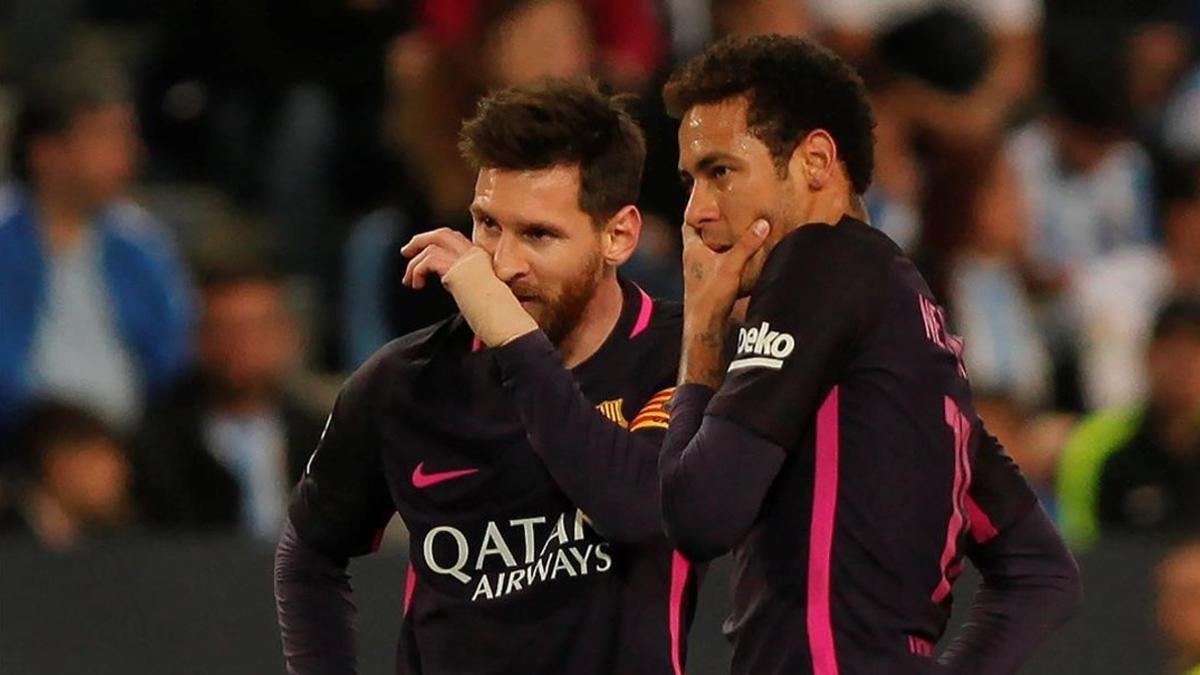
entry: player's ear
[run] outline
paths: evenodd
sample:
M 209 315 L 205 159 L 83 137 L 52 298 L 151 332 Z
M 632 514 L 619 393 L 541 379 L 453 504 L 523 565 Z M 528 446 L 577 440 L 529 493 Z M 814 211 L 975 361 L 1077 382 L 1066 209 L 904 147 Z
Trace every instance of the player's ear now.
M 633 205 L 627 205 L 621 209 L 604 224 L 601 235 L 602 254 L 606 263 L 613 267 L 617 267 L 626 262 L 634 253 L 639 242 L 642 224 L 642 218 L 639 210 Z
M 818 191 L 829 185 L 835 176 L 838 165 L 838 151 L 835 141 L 829 133 L 822 129 L 817 129 L 806 135 L 796 146 L 789 161 L 789 174 L 799 185 L 803 185 L 812 191 Z

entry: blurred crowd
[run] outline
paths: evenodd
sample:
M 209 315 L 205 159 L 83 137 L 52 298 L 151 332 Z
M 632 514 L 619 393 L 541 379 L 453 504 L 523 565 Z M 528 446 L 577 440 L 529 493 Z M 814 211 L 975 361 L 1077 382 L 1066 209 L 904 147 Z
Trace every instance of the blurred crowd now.
M 11 0 L 0 7 L 0 138 L 6 182 L 0 194 L 0 528 L 60 550 L 86 544 L 130 528 L 175 532 L 228 530 L 265 543 L 276 538 L 289 492 L 322 430 L 323 414 L 341 378 L 386 341 L 449 314 L 454 305 L 441 289 L 414 292 L 402 287 L 399 247 L 415 232 L 446 225 L 467 233 L 474 177 L 456 153 L 458 126 L 484 91 L 548 76 L 592 75 L 612 90 L 638 94 L 632 110 L 647 132 L 649 155 L 640 204 L 646 217 L 640 250 L 624 272 L 653 294 L 680 297 L 678 226 L 686 197 L 677 179 L 674 123 L 663 112 L 658 89 L 672 68 L 724 34 L 794 32 L 821 41 L 858 67 L 872 96 L 877 118 L 877 174 L 866 199 L 872 222 L 914 256 L 962 337 L 980 412 L 1037 488 L 1073 545 L 1082 551 L 1109 533 L 1140 532 L 1186 540 L 1200 531 L 1200 1 L 1176 0 L 401 0 L 222 0 L 157 3 L 140 0 Z M 1195 543 L 1179 550 L 1194 563 L 1164 563 L 1161 582 L 1196 585 Z M 1200 662 L 1200 628 L 1192 617 L 1190 656 Z

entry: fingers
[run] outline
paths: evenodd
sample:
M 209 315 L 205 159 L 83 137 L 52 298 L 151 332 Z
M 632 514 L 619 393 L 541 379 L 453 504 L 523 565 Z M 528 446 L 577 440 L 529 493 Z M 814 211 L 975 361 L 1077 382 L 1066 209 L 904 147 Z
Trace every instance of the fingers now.
M 770 230 L 768 222 L 763 219 L 758 219 L 747 229 L 726 254 L 732 263 L 739 268 L 755 253 L 760 249 Z
M 717 254 L 710 249 L 703 241 L 697 229 L 685 224 L 682 229 L 682 258 L 685 264 L 691 263 L 690 267 L 698 264 L 705 268 L 711 267 L 717 261 Z
M 423 289 L 430 274 L 440 277 L 450 269 L 458 258 L 458 254 L 451 254 L 437 245 L 430 245 L 420 250 L 407 265 L 402 283 L 414 289 Z
M 463 253 L 472 246 L 472 242 L 460 233 L 449 228 L 443 227 L 416 235 L 406 244 L 401 248 L 401 254 L 407 257 L 413 257 L 429 246 L 436 245 L 456 255 Z

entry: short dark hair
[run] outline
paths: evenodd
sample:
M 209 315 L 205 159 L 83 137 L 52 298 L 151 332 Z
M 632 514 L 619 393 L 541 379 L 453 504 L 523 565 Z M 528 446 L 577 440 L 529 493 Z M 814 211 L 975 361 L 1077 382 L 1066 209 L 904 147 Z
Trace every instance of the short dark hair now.
M 1124 28 L 1085 21 L 1051 28 L 1043 40 L 1044 88 L 1050 107 L 1055 114 L 1077 126 L 1108 135 L 1130 133 L 1135 124 L 1135 113 L 1129 90 L 1128 38 Z
M 532 85 L 509 88 L 492 93 L 479 102 L 475 116 L 465 122 L 461 128 L 459 148 L 465 160 L 475 168 L 491 168 L 511 170 L 539 170 L 561 165 L 580 165 L 579 207 L 599 224 L 616 214 L 621 208 L 637 201 L 646 151 L 643 133 L 626 109 L 630 99 L 625 96 L 608 96 L 590 79 L 548 79 Z
M 28 150 L 31 143 L 39 138 L 61 134 L 68 130 L 79 115 L 111 105 L 132 101 L 129 84 L 124 75 L 116 66 L 106 63 L 85 63 L 76 58 L 55 65 L 27 85 L 19 92 L 20 102 L 11 145 L 10 166 L 13 176 L 27 182 L 31 177 L 28 170 Z
M 883 69 L 890 71 L 893 77 L 907 75 L 939 91 L 960 95 L 969 93 L 984 80 L 992 63 L 993 51 L 991 40 L 986 28 L 976 16 L 967 10 L 953 7 L 936 6 L 904 17 L 879 36 L 874 45 L 875 58 Z
M 265 257 L 247 254 L 243 256 L 228 256 L 219 260 L 204 261 L 197 266 L 197 286 L 202 293 L 207 294 L 219 292 L 238 286 L 259 284 L 280 287 L 284 284 L 284 277 L 273 263 Z
M 747 124 L 750 131 L 766 144 L 781 175 L 785 175 L 788 159 L 804 135 L 816 129 L 823 129 L 831 135 L 838 147 L 854 190 L 861 194 L 869 187 L 873 169 L 874 119 L 862 80 L 852 67 L 824 47 L 805 39 L 775 35 L 731 36 L 715 43 L 672 75 L 662 91 L 669 115 L 678 118 L 695 105 L 717 102 L 745 94 L 749 102 Z
M 55 399 L 38 399 L 25 407 L 12 432 L 12 438 L 16 451 L 13 461 L 18 474 L 34 479 L 41 477 L 44 463 L 50 452 L 63 445 L 103 439 L 122 447 L 122 436 L 94 412 L 73 402 Z

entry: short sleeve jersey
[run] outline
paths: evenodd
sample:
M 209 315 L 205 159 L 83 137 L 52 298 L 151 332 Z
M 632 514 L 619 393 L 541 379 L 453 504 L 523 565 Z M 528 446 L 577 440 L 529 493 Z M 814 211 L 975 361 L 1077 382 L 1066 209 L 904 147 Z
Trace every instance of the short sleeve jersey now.
M 754 289 L 726 379 L 709 406 L 708 414 L 727 419 L 787 450 L 787 456 L 746 539 L 735 549 L 734 609 L 726 628 L 734 642 L 734 673 L 921 673 L 930 667 L 929 648 L 944 632 L 951 601 L 951 586 L 971 542 L 983 542 L 1018 520 L 1036 501 L 1013 462 L 984 430 L 974 411 L 959 338 L 947 331 L 945 316 L 914 266 L 884 234 L 848 217 L 836 225 L 810 224 L 791 232 L 774 248 Z
M 303 541 L 328 554 L 344 558 L 370 552 L 391 515 L 398 511 L 409 531 L 410 560 L 398 668 L 400 673 L 557 673 L 590 674 L 679 672 L 696 576 L 662 536 L 639 542 L 610 542 L 558 486 L 530 445 L 512 402 L 506 397 L 492 350 L 481 349 L 464 320 L 458 316 L 390 343 L 350 378 L 338 398 L 325 433 L 293 498 L 290 514 Z M 597 353 L 571 371 L 583 396 L 613 423 L 648 438 L 653 453 L 665 434 L 667 414 L 662 408 L 676 379 L 681 325 L 679 305 L 654 301 L 635 286 L 622 282 L 623 308 L 615 329 Z

